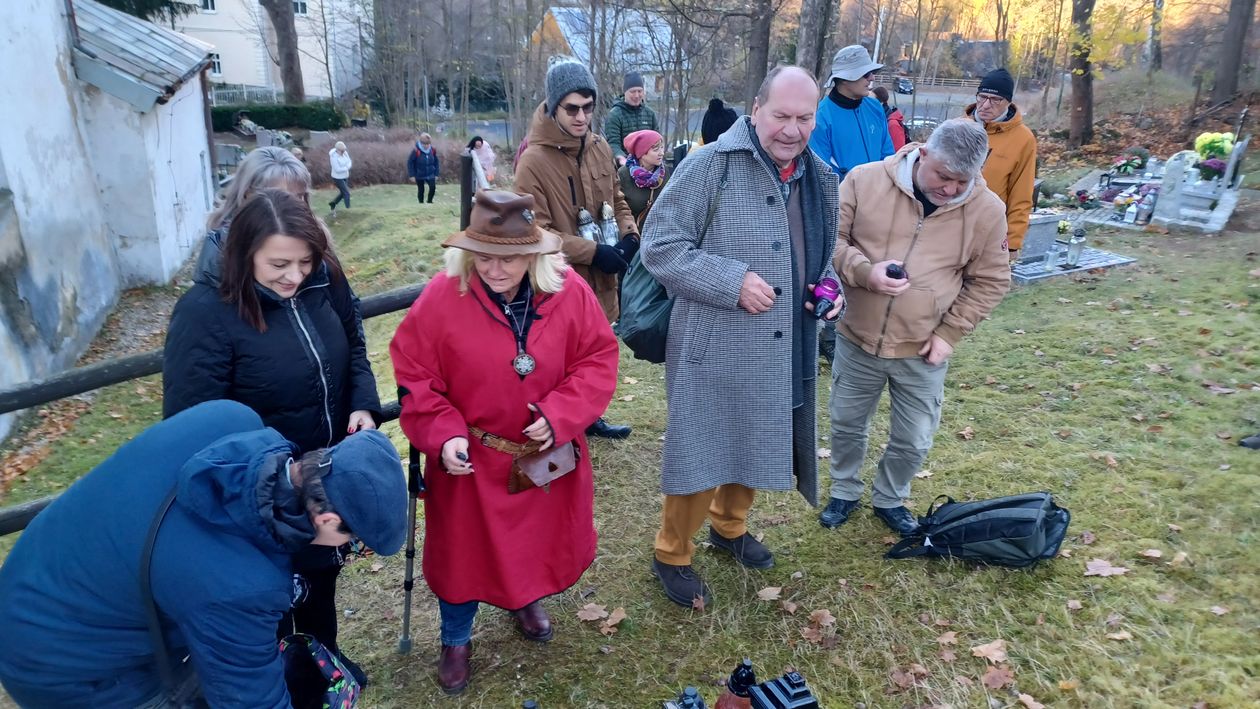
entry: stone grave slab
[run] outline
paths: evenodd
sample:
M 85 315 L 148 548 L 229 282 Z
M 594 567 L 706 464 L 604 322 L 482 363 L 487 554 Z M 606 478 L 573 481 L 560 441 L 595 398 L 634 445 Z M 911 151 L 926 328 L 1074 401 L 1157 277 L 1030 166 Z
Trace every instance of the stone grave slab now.
M 1046 271 L 1043 260 L 1022 260 L 1012 267 L 1012 279 L 1017 284 L 1026 284 L 1040 281 L 1059 276 L 1103 268 L 1110 268 L 1136 262 L 1136 258 L 1125 256 L 1104 250 L 1086 246 L 1076 267 L 1066 266 L 1066 244 L 1061 244 L 1060 254 L 1054 269 Z

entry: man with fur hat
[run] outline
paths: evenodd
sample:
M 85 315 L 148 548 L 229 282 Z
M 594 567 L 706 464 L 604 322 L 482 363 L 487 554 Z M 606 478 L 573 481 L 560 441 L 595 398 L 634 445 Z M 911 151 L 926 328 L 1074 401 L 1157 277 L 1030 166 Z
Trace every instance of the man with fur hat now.
M 147 619 L 148 606 L 141 585 L 141 558 L 152 539 L 147 591 L 156 607 L 177 681 L 211 706 L 291 707 L 276 635 L 281 618 L 298 598 L 290 561 L 294 553 L 310 545 L 341 546 L 357 536 L 383 556 L 400 550 L 407 534 L 406 483 L 397 452 L 383 433 L 361 430 L 333 448 L 313 451 L 295 461 L 296 446 L 266 427 L 251 409 L 232 401 L 210 401 L 188 409 L 147 429 L 71 486 L 31 523 L 0 568 L 0 683 L 18 705 L 29 707 L 157 707 L 166 696 Z
M 626 73 L 623 79 L 623 97 L 616 102 L 610 111 L 604 125 L 604 134 L 611 147 L 618 167 L 625 165 L 627 157 L 622 141 L 633 132 L 644 130 L 659 131 L 657 117 L 653 110 L 644 103 L 645 93 L 645 84 L 643 76 L 637 72 Z
M 583 64 L 572 60 L 555 63 L 546 76 L 546 99 L 536 108 L 527 137 L 528 142 L 515 171 L 515 191 L 535 197 L 534 214 L 539 227 L 562 236 L 562 251 L 575 271 L 589 283 L 611 324 L 619 317 L 618 276 L 625 272 L 639 248 L 638 228 L 619 186 L 609 142 L 592 130 L 592 119 L 596 106 L 597 92 L 595 78 Z M 615 245 L 580 237 L 577 217 L 582 209 L 598 222 L 606 204 L 611 210 L 620 237 Z M 587 430 L 587 434 L 620 440 L 629 436 L 632 428 L 610 424 L 601 417 Z
M 988 186 L 1006 205 L 1007 245 L 1011 261 L 1016 260 L 1028 228 L 1033 196 L 1036 169 L 1037 145 L 1033 133 L 1023 122 L 1022 114 L 1013 102 L 1014 80 L 1006 68 L 999 68 L 986 75 L 981 82 L 976 95 L 976 102 L 965 109 L 966 115 L 983 124 L 989 140 L 990 151 L 983 169 L 983 175 Z

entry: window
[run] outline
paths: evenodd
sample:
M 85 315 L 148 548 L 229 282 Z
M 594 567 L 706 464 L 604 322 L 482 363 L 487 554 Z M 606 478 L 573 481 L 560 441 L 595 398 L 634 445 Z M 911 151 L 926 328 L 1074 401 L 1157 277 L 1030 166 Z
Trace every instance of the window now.
M 308 5 L 307 0 L 294 0 L 293 4 L 295 15 L 299 15 L 304 16 L 308 14 Z
M 209 68 L 211 76 L 221 76 L 222 72 L 220 55 L 217 53 L 210 53 L 210 63 Z
M 217 0 L 200 0 L 201 11 L 205 13 L 212 13 L 217 12 L 216 4 Z

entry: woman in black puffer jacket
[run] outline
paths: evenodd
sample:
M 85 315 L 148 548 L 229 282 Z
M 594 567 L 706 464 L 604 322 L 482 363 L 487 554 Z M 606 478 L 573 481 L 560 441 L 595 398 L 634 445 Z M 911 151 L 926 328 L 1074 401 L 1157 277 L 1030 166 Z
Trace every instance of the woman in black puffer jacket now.
M 173 312 L 164 349 L 164 418 L 207 400 L 230 399 L 253 408 L 265 423 L 307 452 L 331 446 L 358 430 L 375 428 L 381 405 L 369 362 L 357 301 L 330 246 L 326 232 L 305 202 L 280 189 L 265 189 L 255 193 L 232 219 L 222 254 L 220 275 L 202 272 L 193 287 L 180 298 Z M 312 546 L 295 556 L 296 584 L 305 587 L 295 600 L 292 620 L 280 628 L 280 636 L 296 631 L 314 634 L 331 652 L 337 652 L 336 635 L 335 583 L 345 549 Z M 351 663 L 349 668 L 361 679 L 363 674 Z

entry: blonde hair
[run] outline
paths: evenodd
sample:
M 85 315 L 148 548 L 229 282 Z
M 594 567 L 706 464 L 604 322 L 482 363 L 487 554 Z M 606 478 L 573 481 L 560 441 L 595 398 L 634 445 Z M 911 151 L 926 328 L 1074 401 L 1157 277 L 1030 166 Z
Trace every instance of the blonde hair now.
M 534 291 L 538 293 L 558 293 L 563 287 L 565 275 L 569 267 L 562 254 L 519 254 L 523 256 L 536 256 L 527 271 Z M 454 247 L 447 247 L 444 255 L 445 271 L 448 276 L 459 280 L 459 291 L 466 294 L 471 274 L 475 273 L 474 262 L 474 252 Z
M 310 174 L 306 167 L 288 150 L 273 145 L 252 150 L 238 167 L 231 183 L 221 192 L 219 204 L 209 217 L 207 224 L 209 230 L 218 229 L 225 220 L 230 220 L 254 193 L 268 188 L 283 189 L 292 193 L 296 190 L 306 194 L 310 188 Z

